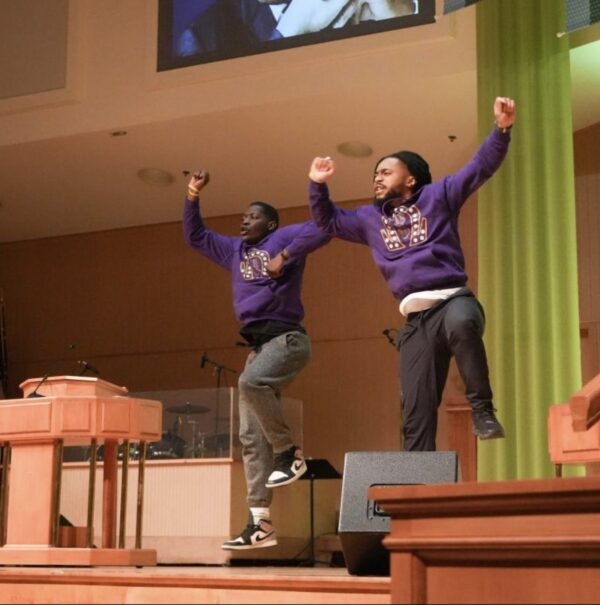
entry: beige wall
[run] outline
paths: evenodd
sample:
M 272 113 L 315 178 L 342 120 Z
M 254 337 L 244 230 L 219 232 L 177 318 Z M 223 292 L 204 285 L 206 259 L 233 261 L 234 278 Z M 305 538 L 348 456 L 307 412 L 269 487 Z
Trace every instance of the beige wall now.
M 337 162 L 335 199 L 346 200 L 370 195 L 369 179 L 374 159 L 399 148 L 414 149 L 429 159 L 435 177 L 454 170 L 469 158 L 476 145 L 475 19 L 473 10 L 458 11 L 428 25 L 217 62 L 156 73 L 157 0 L 75 0 L 69 3 L 66 84 L 64 89 L 0 100 L 0 242 L 16 241 L 178 221 L 179 214 L 172 187 L 151 187 L 136 176 L 141 168 L 157 168 L 169 172 L 182 188 L 186 185 L 181 171 L 203 167 L 211 172 L 213 185 L 207 189 L 205 211 L 208 217 L 240 213 L 240 200 L 271 198 L 281 207 L 291 208 L 305 204 L 306 171 L 314 155 L 331 155 Z M 362 141 L 374 148 L 371 158 L 347 158 L 335 150 L 344 141 Z M 34 73 L 56 59 L 51 53 L 37 54 Z M 126 130 L 127 136 L 111 137 L 109 133 Z M 29 220 L 32 204 L 38 220 Z M 389 77 L 404 72 L 405 78 Z
M 579 270 L 580 309 L 582 340 L 582 371 L 584 383 L 600 372 L 600 272 L 597 267 L 600 260 L 600 190 L 600 123 L 575 133 L 575 152 Z

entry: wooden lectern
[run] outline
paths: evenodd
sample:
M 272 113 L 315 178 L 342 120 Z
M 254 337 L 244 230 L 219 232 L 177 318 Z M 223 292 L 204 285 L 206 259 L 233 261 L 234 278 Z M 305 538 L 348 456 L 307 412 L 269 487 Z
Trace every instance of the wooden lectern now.
M 600 592 L 600 477 L 577 478 L 377 487 L 370 488 L 368 494 L 391 519 L 391 532 L 382 542 L 391 552 L 391 603 L 518 603 L 596 603 Z
M 162 404 L 156 401 L 127 397 L 128 390 L 97 378 L 66 376 L 28 379 L 20 385 L 25 398 L 0 401 L 0 442 L 2 446 L 2 472 L 0 486 L 0 565 L 128 565 L 143 566 L 156 564 L 156 551 L 141 549 L 145 442 L 161 440 Z M 61 469 L 64 445 L 90 445 L 90 454 L 86 546 L 78 548 L 61 547 L 59 537 Z M 128 456 L 123 455 L 119 548 L 117 542 L 118 445 L 121 441 L 127 454 L 130 441 L 140 442 L 136 549 L 124 549 Z M 101 547 L 93 544 L 93 505 L 94 501 L 97 445 L 104 445 L 102 539 Z
M 557 477 L 562 475 L 562 464 L 569 463 L 573 464 L 592 463 L 600 463 L 600 374 L 571 396 L 567 403 L 550 406 L 548 421 L 548 442 L 551 460 L 555 465 Z

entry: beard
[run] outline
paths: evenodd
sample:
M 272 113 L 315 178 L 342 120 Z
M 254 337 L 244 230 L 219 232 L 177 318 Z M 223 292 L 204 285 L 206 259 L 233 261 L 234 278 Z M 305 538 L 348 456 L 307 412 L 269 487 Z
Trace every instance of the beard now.
M 385 195 L 381 197 L 374 196 L 374 202 L 381 206 L 390 201 L 395 199 L 399 199 L 403 198 L 403 191 L 394 188 L 387 191 Z

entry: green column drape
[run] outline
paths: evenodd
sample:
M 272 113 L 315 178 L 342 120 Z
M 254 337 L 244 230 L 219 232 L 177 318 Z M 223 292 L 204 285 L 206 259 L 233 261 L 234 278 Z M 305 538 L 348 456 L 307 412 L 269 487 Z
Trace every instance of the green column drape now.
M 568 40 L 555 35 L 564 30 L 564 0 L 484 0 L 477 5 L 478 93 L 479 132 L 481 139 L 493 126 L 492 102 L 496 96 L 509 96 L 517 101 L 517 121 L 513 129 L 511 147 L 502 168 L 480 191 L 478 205 L 479 241 L 479 294 L 487 314 L 486 341 L 496 408 L 507 433 L 506 440 L 479 443 L 478 466 L 481 481 L 552 476 L 553 469 L 548 455 L 547 424 L 548 407 L 552 404 L 565 402 L 581 383 L 575 206 L 569 53 Z

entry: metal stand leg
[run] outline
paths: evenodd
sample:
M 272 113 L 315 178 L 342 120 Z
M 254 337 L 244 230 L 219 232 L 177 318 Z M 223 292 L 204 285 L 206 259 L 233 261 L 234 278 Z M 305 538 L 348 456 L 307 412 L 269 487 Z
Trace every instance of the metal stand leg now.
M 0 546 L 4 546 L 6 542 L 7 518 L 8 490 L 8 480 L 10 461 L 10 446 L 8 443 L 4 443 L 0 449 L 0 453 L 2 458 L 2 469 L 0 477 Z
M 561 478 L 562 476 L 562 464 L 555 464 L 555 477 L 557 478 Z
M 97 439 L 92 439 L 90 446 L 90 464 L 88 486 L 87 528 L 87 548 L 93 548 L 94 533 L 94 529 L 93 525 L 94 521 L 94 511 L 95 489 L 96 476 L 97 454 Z
M 128 483 L 128 473 L 129 451 L 129 441 L 125 440 L 123 443 L 123 448 L 124 450 L 122 467 L 121 488 L 120 516 L 119 527 L 119 541 L 118 545 L 121 549 L 125 548 L 126 522 L 127 497 Z
M 55 445 L 54 462 L 54 474 L 52 504 L 53 508 L 52 513 L 51 538 L 51 543 L 54 547 L 58 547 L 59 543 L 60 506 L 61 494 L 62 469 L 64 446 L 63 440 L 59 440 Z
M 136 522 L 135 549 L 141 549 L 142 543 L 142 529 L 143 507 L 144 479 L 145 469 L 145 462 L 147 447 L 147 443 L 143 440 L 140 444 L 139 470 L 138 479 L 137 506 Z
M 315 549 L 314 526 L 314 480 L 311 476 L 310 481 L 310 558 L 308 562 L 308 566 L 315 567 Z
M 117 515 L 116 511 L 117 505 L 118 477 L 118 440 L 106 439 L 104 443 L 103 489 L 102 500 L 102 548 L 115 548 L 117 543 Z

